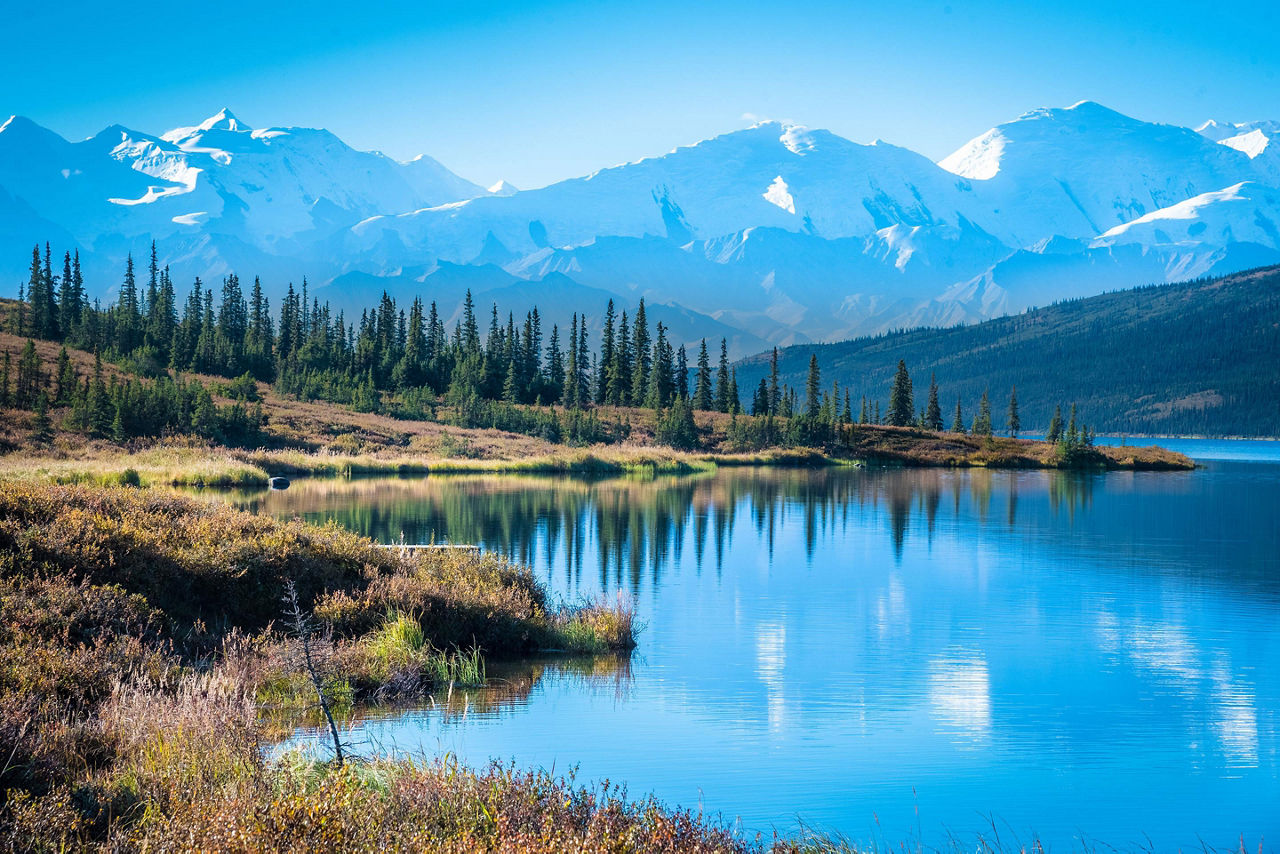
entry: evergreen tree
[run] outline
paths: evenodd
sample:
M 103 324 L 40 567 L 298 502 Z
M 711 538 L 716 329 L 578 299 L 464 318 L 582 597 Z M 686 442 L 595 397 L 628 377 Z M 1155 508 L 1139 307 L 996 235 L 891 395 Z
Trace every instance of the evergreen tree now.
M 478 327 L 474 312 L 474 306 L 470 288 L 465 293 L 462 323 L 462 356 L 479 356 L 481 351 Z
M 60 405 L 68 405 L 73 402 L 73 398 L 78 388 L 78 380 L 65 345 L 60 349 L 56 371 L 56 403 Z
M 935 376 L 931 374 L 927 405 L 923 419 L 923 428 L 935 432 L 941 432 L 944 427 L 942 414 L 940 408 L 938 390 Z
M 632 360 L 632 350 L 627 312 L 623 311 L 619 322 L 613 355 L 612 364 L 606 367 L 607 398 L 609 403 L 616 406 L 630 405 L 630 395 Z
M 42 364 L 33 340 L 28 338 L 19 356 L 14 397 L 14 406 L 21 409 L 31 409 L 34 405 L 43 385 Z
M 705 338 L 702 338 L 697 363 L 697 369 L 693 399 L 693 405 L 695 409 L 706 411 L 710 410 L 713 404 L 712 393 L 712 376 L 709 364 L 709 358 Z
M 657 420 L 654 438 L 656 442 L 681 450 L 691 450 L 696 449 L 698 442 L 696 426 L 693 417 L 693 410 L 686 398 L 677 396 L 670 408 L 660 415 Z
M 1079 434 L 1077 426 L 1077 405 L 1073 403 L 1070 409 L 1070 414 L 1065 441 L 1068 446 L 1073 447 L 1079 444 Z
M 687 354 L 685 345 L 681 344 L 677 351 L 677 355 L 675 372 L 676 378 L 676 394 L 683 397 L 688 400 L 690 395 L 689 382 L 689 371 L 687 361 Z
M 1061 406 L 1056 405 L 1045 437 L 1046 441 L 1053 444 L 1057 444 L 1062 439 L 1063 429 Z
M 779 378 L 778 349 L 775 345 L 772 350 L 770 362 L 768 393 L 768 414 L 777 415 L 781 404 L 781 390 Z
M 979 412 L 974 421 L 972 428 L 972 434 L 979 436 L 991 436 L 993 433 L 993 425 L 989 394 L 985 389 L 979 403 Z
M 634 330 L 631 342 L 633 357 L 630 398 L 631 404 L 637 406 L 644 404 L 648 388 L 651 365 L 651 341 L 648 329 L 643 297 L 639 302 L 634 321 Z
M 616 319 L 614 302 L 610 298 L 606 308 L 599 357 L 600 370 L 595 387 L 594 399 L 597 404 L 604 404 L 609 402 L 609 379 L 615 359 L 614 353 L 615 345 L 615 327 Z
M 559 341 L 558 327 L 554 323 L 547 347 L 548 384 L 547 393 L 547 401 L 554 403 L 561 399 L 565 374 L 564 360 Z
M 730 411 L 730 403 L 729 366 L 726 341 L 723 337 L 721 341 L 719 364 L 716 375 L 715 396 L 715 407 L 717 411 L 726 413 Z
M 142 314 L 151 315 L 159 299 L 159 268 L 155 240 L 151 242 L 148 270 L 148 284 L 145 296 L 145 301 L 141 307 Z
M 102 437 L 109 435 L 113 411 L 109 394 L 103 376 L 101 355 L 95 352 L 95 363 L 87 397 L 88 421 L 88 429 L 91 435 Z
M 769 415 L 769 391 L 767 380 L 762 377 L 756 390 L 753 396 L 750 414 L 753 416 L 765 416 Z
M 46 444 L 52 440 L 53 436 L 52 423 L 48 413 L 49 403 L 47 393 L 42 390 L 38 396 L 35 407 L 35 416 L 32 423 L 32 441 L 37 444 Z
M 900 360 L 893 381 L 889 400 L 888 421 L 889 425 L 902 427 L 911 425 L 914 419 L 915 412 L 914 407 L 912 385 L 904 360 Z
M 1010 436 L 1016 438 L 1021 428 L 1016 390 L 1016 385 L 1011 390 L 1008 412 L 1007 423 Z
M 117 337 L 115 344 L 117 350 L 123 353 L 130 353 L 139 344 L 138 331 L 140 322 L 137 287 L 132 256 L 128 254 L 126 264 L 126 270 L 119 294 L 116 323 Z
M 965 435 L 966 431 L 961 401 L 958 397 L 957 399 L 951 431 L 951 432 Z
M 805 414 L 808 418 L 817 419 L 821 403 L 820 398 L 820 372 L 816 354 L 811 354 L 806 383 L 806 407 Z
M 59 326 L 64 336 L 70 334 L 72 329 L 78 324 L 81 313 L 81 295 L 77 289 L 78 253 L 74 265 L 72 260 L 71 253 L 67 252 L 64 256 L 63 272 L 60 283 L 59 302 Z

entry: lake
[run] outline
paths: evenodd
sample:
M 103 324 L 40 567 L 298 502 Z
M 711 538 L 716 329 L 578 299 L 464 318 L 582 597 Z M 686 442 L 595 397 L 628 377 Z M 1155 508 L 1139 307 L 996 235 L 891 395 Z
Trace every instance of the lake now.
M 626 784 L 634 795 L 652 791 L 667 802 L 720 814 L 747 832 L 791 832 L 801 823 L 861 840 L 945 842 L 946 833 L 1042 839 L 1062 851 L 1098 840 L 1119 847 L 1234 847 L 1242 833 L 1251 848 L 1280 839 L 1280 443 L 1168 442 L 1206 462 L 1197 472 L 1081 473 L 966 470 L 725 470 L 713 475 L 589 481 L 573 478 L 470 476 L 296 482 L 288 491 L 231 496 L 259 512 L 338 522 L 382 541 L 477 543 L 531 564 L 558 598 L 628 595 L 646 626 L 630 661 L 545 659 L 490 668 L 493 687 L 442 698 L 420 710 L 373 711 L 355 723 L 351 739 L 366 749 L 453 754 L 471 765 L 497 758 Z

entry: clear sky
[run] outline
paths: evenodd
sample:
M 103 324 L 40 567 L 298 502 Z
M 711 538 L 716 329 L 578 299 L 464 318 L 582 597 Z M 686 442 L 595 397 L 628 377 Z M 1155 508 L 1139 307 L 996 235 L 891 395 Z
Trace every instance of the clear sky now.
M 1142 119 L 1194 125 L 1210 117 L 1235 121 L 1280 117 L 1280 2 L 1078 2 L 1061 3 L 883 0 L 877 3 L 763 3 L 698 0 L 638 2 L 452 3 L 315 0 L 304 5 L 222 0 L 212 5 L 56 2 L 6 4 L 6 39 L 0 54 L 0 114 L 21 113 L 74 140 L 116 123 L 152 133 L 197 122 L 226 105 L 251 126 L 325 126 L 357 148 L 378 149 L 398 158 L 429 153 L 463 176 L 485 184 L 504 178 L 525 189 L 666 150 L 749 124 L 752 117 L 792 120 L 864 142 L 881 138 L 938 159 L 989 127 L 1038 106 L 1065 106 L 1087 97 Z

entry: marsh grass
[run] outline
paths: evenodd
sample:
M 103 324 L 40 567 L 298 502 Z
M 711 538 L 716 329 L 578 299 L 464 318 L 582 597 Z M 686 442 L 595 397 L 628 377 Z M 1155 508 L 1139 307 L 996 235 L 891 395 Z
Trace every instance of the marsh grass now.
M 634 604 L 620 591 L 612 603 L 604 596 L 575 605 L 563 605 L 551 615 L 547 645 L 547 650 L 575 654 L 595 654 L 611 652 L 628 651 L 635 648 L 637 635 L 640 629 L 636 620 Z

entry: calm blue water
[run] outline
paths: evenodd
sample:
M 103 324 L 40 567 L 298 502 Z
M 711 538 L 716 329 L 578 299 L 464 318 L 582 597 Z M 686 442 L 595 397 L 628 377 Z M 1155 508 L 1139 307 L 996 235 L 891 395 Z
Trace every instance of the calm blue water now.
M 633 598 L 646 627 L 629 664 L 541 662 L 501 670 L 496 687 L 429 708 L 362 720 L 352 737 L 372 748 L 453 753 L 474 765 L 494 757 L 626 783 L 633 793 L 655 792 L 667 802 L 719 812 L 748 831 L 793 830 L 800 821 L 862 840 L 919 838 L 934 844 L 998 827 L 1004 840 L 1037 834 L 1057 850 L 1072 850 L 1083 839 L 1163 850 L 1234 846 L 1243 832 L 1251 850 L 1280 841 L 1280 443 L 1166 442 L 1209 462 L 1197 472 L 1084 474 L 929 470 L 747 471 L 649 481 L 479 477 L 300 483 L 288 491 L 245 499 L 263 512 L 338 520 L 381 539 L 476 541 L 529 561 L 557 594 L 571 598 L 621 591 Z

